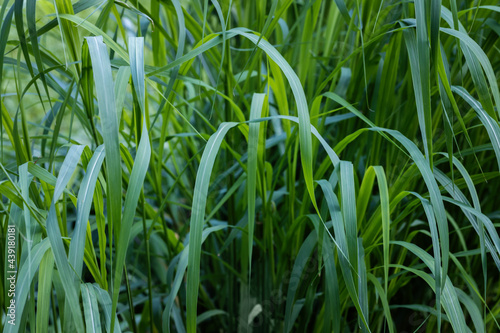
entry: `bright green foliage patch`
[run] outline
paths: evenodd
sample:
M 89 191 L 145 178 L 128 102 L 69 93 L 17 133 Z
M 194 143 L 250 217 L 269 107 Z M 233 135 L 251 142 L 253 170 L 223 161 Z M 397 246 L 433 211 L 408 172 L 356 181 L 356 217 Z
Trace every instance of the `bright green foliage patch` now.
M 500 8 L 498 1 L 268 0 L 34 1 L 0 0 L 0 249 L 0 332 L 314 332 L 500 332 L 500 200 L 497 193 L 500 186 Z

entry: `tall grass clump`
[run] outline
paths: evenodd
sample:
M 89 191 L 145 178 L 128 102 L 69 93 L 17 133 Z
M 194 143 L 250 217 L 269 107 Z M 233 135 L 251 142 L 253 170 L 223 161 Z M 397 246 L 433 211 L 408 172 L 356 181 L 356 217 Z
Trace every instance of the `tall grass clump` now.
M 1 332 L 496 332 L 500 330 L 500 198 L 500 89 L 500 7 L 497 1 L 431 0 L 397 1 L 188 0 L 114 1 L 96 0 L 0 1 L 0 91 L 1 95 L 0 158 L 0 277 Z

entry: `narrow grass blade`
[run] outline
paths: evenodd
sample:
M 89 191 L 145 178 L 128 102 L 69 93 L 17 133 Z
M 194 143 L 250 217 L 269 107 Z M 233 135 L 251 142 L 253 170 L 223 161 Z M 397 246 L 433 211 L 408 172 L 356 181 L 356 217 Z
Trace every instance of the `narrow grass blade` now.
M 188 249 L 192 246 L 192 235 L 190 235 L 190 242 L 179 255 L 179 261 L 177 265 L 177 270 L 170 293 L 167 299 L 165 308 L 163 312 L 162 318 L 163 322 L 163 332 L 170 332 L 170 317 L 178 291 L 179 291 L 186 269 L 188 266 L 188 258 L 190 250 Z M 202 232 L 201 243 L 203 243 L 208 236 L 213 232 L 217 231 L 222 230 L 228 226 L 215 226 L 207 228 Z
M 331 318 L 332 322 L 332 332 L 340 332 L 341 319 L 340 293 L 335 261 L 334 245 L 330 238 L 324 233 L 322 252 L 325 271 L 325 283 L 326 295 L 325 316 L 329 316 L 326 318 Z M 327 310 L 330 309 L 330 312 Z
M 367 277 L 368 281 L 370 281 L 375 287 L 382 303 L 385 317 L 387 321 L 389 332 L 392 333 L 396 332 L 395 327 L 387 297 L 387 295 L 381 285 L 377 278 L 372 274 L 368 272 Z
M 465 317 L 462 309 L 459 303 L 456 292 L 450 279 L 447 276 L 443 288 L 442 303 L 447 314 L 451 324 L 455 332 L 464 332 L 469 331 L 465 321 Z M 434 268 L 433 257 L 419 247 L 417 245 L 402 241 L 393 241 L 392 243 L 399 245 L 407 249 L 420 258 L 433 273 L 435 273 Z M 425 281 L 433 287 L 431 278 Z
M 355 193 L 353 173 L 354 172 L 352 162 L 342 161 L 340 163 L 340 180 L 341 202 L 341 208 L 344 226 L 346 233 L 346 237 L 349 256 L 349 260 L 352 266 L 358 269 L 358 246 L 356 208 Z
M 480 103 L 476 100 L 462 87 L 453 86 L 452 91 L 456 93 L 466 101 L 474 110 L 485 127 L 492 144 L 497 159 L 497 163 L 500 170 L 500 128 L 497 122 L 489 115 L 485 111 L 482 107 Z
M 426 158 L 432 166 L 432 153 L 432 129 L 430 109 L 430 77 L 429 73 L 430 69 L 428 44 L 424 4 L 420 0 L 417 10 L 417 38 L 411 29 L 405 29 L 403 32 L 409 57 L 414 90 L 419 124 L 424 146 Z
M 83 150 L 84 146 L 71 146 L 61 167 L 55 188 L 52 202 L 47 220 L 47 233 L 54 256 L 56 265 L 59 272 L 66 296 L 67 303 L 70 309 L 76 328 L 79 333 L 83 333 L 84 327 L 79 302 L 79 290 L 77 290 L 73 282 L 75 277 L 74 272 L 68 261 L 57 219 L 55 205 L 62 193 L 76 168 Z
M 37 302 L 36 325 L 37 329 L 37 333 L 48 333 L 49 319 L 50 300 L 52 293 L 52 277 L 54 269 L 54 258 L 51 251 L 46 251 L 40 263 L 38 279 Z
M 361 238 L 358 238 L 358 246 L 357 250 L 358 254 L 358 290 L 360 307 L 364 316 L 360 316 L 359 323 L 360 328 L 363 332 L 367 332 L 371 331 L 366 327 L 369 326 L 369 315 L 368 317 L 369 311 L 367 277 L 367 273 L 365 259 L 365 253 Z M 364 317 L 366 321 L 366 326 L 364 326 L 363 321 L 360 319 Z
M 317 241 L 317 235 L 316 231 L 312 231 L 309 235 L 305 240 L 300 249 L 295 260 L 294 265 L 292 270 L 288 287 L 286 302 L 284 325 L 284 332 L 288 333 L 292 330 L 294 322 L 292 320 L 292 312 L 295 296 L 300 283 L 301 278 L 304 268 L 310 257 L 316 245 Z
M 118 118 L 116 113 L 116 109 L 112 75 L 108 53 L 102 37 L 88 37 L 86 38 L 91 59 L 94 79 L 96 89 L 102 128 L 106 129 L 103 133 L 103 138 L 106 156 L 106 177 L 107 187 L 106 191 L 107 197 L 107 208 L 109 247 L 111 250 L 113 242 L 113 236 L 118 237 L 123 215 L 121 210 L 122 198 L 121 192 L 122 184 L 119 141 L 118 136 Z M 110 255 L 111 264 L 113 262 L 112 252 Z M 111 279 L 112 287 L 114 281 Z M 114 318 L 114 312 L 112 318 Z
M 332 185 L 326 180 L 320 180 L 318 183 L 322 190 L 326 200 L 333 224 L 335 235 L 335 240 L 330 234 L 330 237 L 335 243 L 340 254 L 339 255 L 340 265 L 346 287 L 352 301 L 365 328 L 369 331 L 368 323 L 364 316 L 363 311 L 359 302 L 358 293 L 356 289 L 352 272 L 356 272 L 357 267 L 355 269 L 350 261 L 351 256 L 349 250 L 346 232 L 344 227 L 343 218 L 338 200 L 332 189 Z
M 69 249 L 68 260 L 78 275 L 76 276 L 80 279 L 83 266 L 83 261 L 87 226 L 93 197 L 98 175 L 104 159 L 104 146 L 100 145 L 95 151 L 90 162 L 87 167 L 87 171 L 82 181 L 78 195 L 77 208 L 77 217 L 74 230 Z M 79 284 L 79 280 L 75 281 Z
M 87 333 L 102 332 L 100 317 L 100 314 L 98 310 L 97 299 L 95 293 L 94 287 L 90 284 L 81 284 L 81 290 L 85 320 L 87 327 Z
M 104 315 L 105 324 L 106 328 L 106 332 L 121 333 L 120 325 L 115 325 L 112 332 L 110 328 L 111 326 L 112 302 L 108 292 L 100 288 L 98 285 L 94 284 L 93 287 L 100 307 Z M 119 322 L 118 321 L 115 314 L 115 322 Z
M 210 177 L 216 157 L 223 139 L 227 132 L 232 128 L 238 125 L 238 123 L 222 123 L 216 133 L 212 135 L 208 141 L 201 159 L 195 182 L 192 212 L 190 223 L 190 248 L 188 256 L 187 287 L 187 333 L 194 333 L 196 329 L 197 306 L 200 274 L 201 243 L 208 189 Z
M 255 223 L 255 207 L 256 195 L 257 173 L 258 146 L 259 144 L 259 127 L 260 123 L 250 123 L 249 126 L 248 149 L 247 176 L 248 216 L 248 253 L 249 277 L 251 277 L 251 270 L 254 231 Z M 264 94 L 255 94 L 253 98 L 250 113 L 250 121 L 261 117 L 265 96 Z

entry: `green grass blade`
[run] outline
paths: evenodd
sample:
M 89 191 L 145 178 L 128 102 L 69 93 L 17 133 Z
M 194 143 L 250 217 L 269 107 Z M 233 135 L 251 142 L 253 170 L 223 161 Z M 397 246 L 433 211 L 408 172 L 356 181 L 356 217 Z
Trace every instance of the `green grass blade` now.
M 170 317 L 178 291 L 179 291 L 188 263 L 189 248 L 194 245 L 191 245 L 192 236 L 190 236 L 190 242 L 184 249 L 179 256 L 179 262 L 177 266 L 177 270 L 170 294 L 169 295 L 166 302 L 166 306 L 163 312 L 162 318 L 163 320 L 163 332 L 170 332 Z M 211 233 L 216 231 L 223 230 L 227 226 L 215 226 L 207 228 L 202 232 L 201 242 L 202 244 Z
M 54 269 L 54 258 L 51 251 L 46 251 L 40 263 L 38 279 L 37 304 L 36 323 L 37 333 L 47 333 L 49 325 L 49 319 L 50 299 L 52 292 L 52 277 Z
M 480 100 L 488 114 L 496 120 L 500 116 L 500 110 L 498 110 L 498 106 L 500 105 L 500 94 L 495 74 L 490 61 L 485 53 L 475 41 L 467 35 L 463 26 L 459 23 L 459 30 L 444 28 L 440 28 L 441 31 L 458 39 L 470 70 L 473 81 L 476 86 L 480 99 Z M 450 12 L 445 8 L 443 6 L 442 11 L 443 18 L 452 26 L 453 26 Z M 497 108 L 497 113 L 494 112 L 493 105 L 491 101 L 492 94 Z M 491 95 L 489 93 L 488 86 L 484 78 L 484 73 L 485 73 L 491 89 Z
M 249 277 L 251 277 L 251 266 L 252 260 L 253 242 L 255 223 L 255 209 L 256 195 L 257 173 L 258 148 L 259 142 L 259 127 L 260 123 L 249 123 L 248 150 L 247 174 L 248 218 L 248 261 Z M 253 98 L 250 113 L 250 121 L 261 117 L 263 105 L 265 100 L 265 94 L 255 94 Z
M 451 281 L 447 276 L 446 278 L 443 290 L 442 301 L 443 307 L 447 314 L 451 324 L 455 332 L 464 332 L 469 331 L 465 321 L 465 317 L 462 309 L 458 301 L 458 297 Z M 417 245 L 401 241 L 393 241 L 393 243 L 409 250 L 423 261 L 430 270 L 434 273 L 433 257 L 419 247 Z M 433 280 L 426 280 L 429 283 Z
M 333 223 L 335 234 L 335 240 L 330 234 L 330 237 L 335 243 L 340 254 L 339 257 L 341 269 L 344 279 L 345 284 L 351 299 L 365 328 L 369 330 L 369 328 L 360 305 L 358 295 L 356 289 L 352 272 L 357 272 L 350 261 L 350 255 L 346 232 L 344 227 L 343 218 L 338 200 L 336 196 L 333 192 L 332 186 L 327 180 L 320 180 L 318 182 L 324 194 L 330 213 Z
M 104 318 L 106 327 L 106 332 L 111 333 L 111 326 L 112 302 L 108 292 L 102 289 L 97 285 L 93 285 L 96 297 L 98 301 L 100 307 L 104 314 Z M 120 325 L 115 325 L 114 328 L 113 333 L 121 333 Z M 115 316 L 115 321 L 118 321 L 116 315 Z
M 367 277 L 367 278 L 375 287 L 382 303 L 384 312 L 385 319 L 387 320 L 389 332 L 391 333 L 396 332 L 394 323 L 390 309 L 387 297 L 387 295 L 382 287 L 380 283 L 374 275 L 368 272 Z
M 485 325 L 482 316 L 481 311 L 479 310 L 471 297 L 461 290 L 457 288 L 455 288 L 458 298 L 465 307 L 467 311 L 470 316 L 475 328 L 475 332 L 481 333 L 485 332 Z
M 105 165 L 107 186 L 106 190 L 107 198 L 107 211 L 108 225 L 109 247 L 112 248 L 113 236 L 118 236 L 122 220 L 122 213 L 121 209 L 122 199 L 122 177 L 119 142 L 118 135 L 118 120 L 115 103 L 114 88 L 108 53 L 105 45 L 102 41 L 102 37 L 86 37 L 93 69 L 94 82 L 96 89 L 102 128 L 107 129 L 102 133 L 104 142 L 106 161 Z M 110 253 L 110 259 L 112 264 L 112 253 Z
M 87 333 L 98 332 L 102 332 L 101 324 L 100 319 L 100 315 L 98 309 L 97 300 L 95 292 L 93 286 L 90 284 L 81 284 L 81 291 L 86 325 L 87 323 Z
M 342 161 L 340 163 L 340 182 L 341 204 L 341 208 L 344 226 L 346 232 L 347 244 L 349 256 L 349 260 L 352 266 L 358 269 L 358 237 L 356 211 L 355 191 L 353 173 L 354 172 L 352 162 Z
M 3 22 L 1 26 L 0 33 L 0 89 L 2 86 L 4 61 L 6 45 L 7 45 L 11 24 L 12 19 L 14 11 L 14 5 L 12 5 L 10 9 L 7 13 L 5 17 L 2 16 Z M 7 7 L 9 0 L 4 0 L 2 7 L 2 14 Z M 2 104 L 2 114 L 4 108 Z M 3 116 L 2 119 L 2 126 L 4 126 L 3 123 Z
M 430 71 L 428 43 L 425 16 L 425 9 L 422 1 L 416 3 L 417 19 L 417 37 L 411 29 L 405 29 L 403 32 L 409 58 L 416 103 L 420 131 L 422 136 L 426 158 L 432 166 L 432 131 L 430 101 Z
M 87 227 L 92 201 L 97 180 L 104 158 L 104 146 L 100 145 L 95 151 L 87 167 L 87 171 L 83 179 L 78 193 L 77 210 L 77 217 L 73 234 L 69 249 L 68 258 L 69 263 L 74 269 L 80 278 L 83 266 L 83 262 L 85 241 Z
M 489 115 L 485 111 L 482 107 L 480 103 L 471 96 L 463 87 L 459 87 L 453 86 L 452 91 L 456 93 L 466 101 L 474 110 L 485 127 L 492 144 L 497 159 L 497 163 L 500 170 L 500 128 L 497 122 Z
M 135 213 L 141 191 L 149 164 L 151 155 L 151 148 L 149 140 L 148 132 L 145 120 L 143 120 L 141 136 L 130 178 L 125 198 L 124 206 L 123 219 L 121 223 L 119 235 L 116 245 L 116 262 L 113 289 L 113 302 L 111 320 L 111 331 L 114 327 L 114 320 L 125 261 L 125 257 L 128 246 L 130 234 L 130 230 L 135 217 Z M 139 92 L 144 92 L 144 85 L 143 38 L 131 38 L 129 41 L 132 77 L 134 81 L 134 86 L 139 88 Z M 144 101 L 140 104 L 144 107 Z
M 334 245 L 328 236 L 324 233 L 322 252 L 325 271 L 325 287 L 326 291 L 325 298 L 326 296 L 325 315 L 332 319 L 332 328 L 333 332 L 340 332 L 341 318 L 340 294 L 337 274 L 335 262 Z M 326 311 L 329 308 L 331 312 Z
M 73 282 L 75 277 L 73 269 L 68 261 L 62 238 L 61 232 L 56 215 L 55 204 L 58 200 L 76 168 L 83 150 L 84 146 L 71 146 L 67 154 L 58 176 L 55 188 L 52 202 L 47 220 L 47 233 L 54 256 L 55 262 L 60 275 L 62 284 L 66 294 L 67 304 L 71 310 L 72 317 L 77 330 L 79 333 L 84 331 L 84 327 L 79 302 L 79 290 L 77 290 Z
M 365 251 L 363 247 L 362 240 L 361 238 L 358 238 L 358 246 L 357 250 L 358 256 L 358 291 L 360 307 L 364 316 L 360 316 L 359 325 L 363 332 L 369 332 L 369 317 L 368 289 L 367 282 L 367 275 L 365 259 Z M 364 326 L 364 322 L 360 319 L 364 317 L 366 321 L 366 326 Z
M 122 113 L 123 105 L 124 105 L 127 93 L 127 88 L 129 80 L 131 74 L 130 67 L 126 66 L 121 66 L 116 76 L 114 91 L 115 97 L 116 111 L 118 120 L 116 121 L 120 124 Z
M 45 254 L 50 248 L 50 241 L 46 238 L 33 246 L 31 253 L 31 261 L 25 261 L 21 266 L 17 275 L 16 290 L 16 294 L 15 298 L 16 302 L 16 315 L 20 319 L 23 315 L 23 313 L 32 281 Z M 7 325 L 3 328 L 5 333 L 17 333 L 21 327 L 18 325 Z
M 201 241 L 209 182 L 215 159 L 223 139 L 226 134 L 231 128 L 235 127 L 239 123 L 222 123 L 217 132 L 212 135 L 208 141 L 201 159 L 196 179 L 194 190 L 192 213 L 190 221 L 190 248 L 188 256 L 187 287 L 187 333 L 193 333 L 196 331 L 196 324 L 198 295 L 200 275 Z

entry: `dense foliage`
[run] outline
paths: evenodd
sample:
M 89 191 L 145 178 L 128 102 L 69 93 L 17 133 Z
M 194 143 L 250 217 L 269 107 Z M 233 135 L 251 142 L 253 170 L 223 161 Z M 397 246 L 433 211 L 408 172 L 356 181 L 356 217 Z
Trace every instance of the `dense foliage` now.
M 0 283 L 1 331 L 8 332 L 339 332 L 496 332 L 500 330 L 500 241 L 499 237 L 500 95 L 500 8 L 497 1 L 431 0 L 397 1 L 371 0 L 231 0 L 69 1 L 0 1 L 0 91 L 1 95 L 0 150 L 0 248 Z

